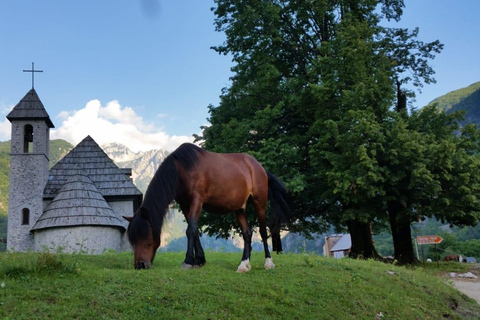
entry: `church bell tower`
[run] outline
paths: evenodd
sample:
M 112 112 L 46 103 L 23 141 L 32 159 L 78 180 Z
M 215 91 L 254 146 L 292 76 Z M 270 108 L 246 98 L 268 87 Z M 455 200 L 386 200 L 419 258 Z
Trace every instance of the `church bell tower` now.
M 33 235 L 30 231 L 35 222 L 43 214 L 43 192 L 48 178 L 49 166 L 49 150 L 50 128 L 54 128 L 53 123 L 33 87 L 6 117 L 12 124 L 11 135 L 10 174 L 8 220 L 7 231 L 7 251 L 27 251 L 33 249 Z

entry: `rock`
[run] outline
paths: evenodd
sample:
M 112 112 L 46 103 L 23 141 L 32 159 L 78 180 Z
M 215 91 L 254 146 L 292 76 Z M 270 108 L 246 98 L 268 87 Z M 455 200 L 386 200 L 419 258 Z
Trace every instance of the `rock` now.
M 476 279 L 477 277 L 477 276 L 470 272 L 466 272 L 468 273 L 460 274 L 457 276 L 463 278 Z

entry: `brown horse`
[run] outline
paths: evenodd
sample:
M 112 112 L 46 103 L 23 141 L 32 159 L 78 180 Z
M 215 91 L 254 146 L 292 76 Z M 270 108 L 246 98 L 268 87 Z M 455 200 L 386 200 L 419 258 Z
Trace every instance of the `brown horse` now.
M 250 270 L 250 260 L 252 232 L 247 222 L 246 207 L 251 203 L 256 212 L 265 253 L 265 269 L 274 268 L 267 242 L 267 224 L 266 211 L 267 201 L 270 202 L 275 221 L 270 228 L 274 250 L 281 252 L 280 228 L 289 222 L 291 215 L 287 191 L 279 180 L 273 175 L 266 172 L 256 159 L 246 154 L 225 154 L 209 152 L 192 144 L 183 144 L 164 160 L 147 188 L 143 202 L 133 217 L 125 217 L 130 223 L 127 231 L 129 239 L 134 251 L 134 268 L 139 269 L 150 268 L 157 249 L 160 245 L 160 234 L 168 205 L 174 200 L 178 203 L 188 225 L 186 233 L 188 243 L 186 255 L 182 268 L 200 267 L 206 263 L 204 251 L 201 245 L 197 225 L 202 209 L 215 214 L 235 213 L 244 241 L 244 247 L 242 259 L 237 271 L 246 272 Z
M 459 260 L 459 256 L 457 255 L 448 255 L 444 257 L 443 260 L 444 261 L 454 261 L 458 262 Z

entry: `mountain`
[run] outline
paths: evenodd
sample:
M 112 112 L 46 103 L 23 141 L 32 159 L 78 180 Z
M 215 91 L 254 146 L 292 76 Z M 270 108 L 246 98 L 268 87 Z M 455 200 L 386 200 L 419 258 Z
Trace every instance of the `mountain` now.
M 108 144 L 104 144 L 100 146 L 107 154 L 110 158 L 116 162 L 121 162 L 130 161 L 138 158 L 141 157 L 141 153 L 136 153 L 127 148 L 126 146 L 119 143 L 112 143 Z
M 120 168 L 132 168 L 132 178 L 136 186 L 144 193 L 155 172 L 165 158 L 169 153 L 164 150 L 152 150 L 144 152 L 133 152 L 119 142 L 101 146 L 107 154 Z M 465 88 L 453 91 L 433 100 L 430 104 L 436 103 L 438 108 L 447 112 L 451 112 L 455 110 L 466 110 L 466 120 L 480 125 L 480 81 Z M 186 246 L 185 232 L 186 226 L 183 216 L 179 211 L 173 209 L 166 221 L 162 237 L 162 250 L 173 251 L 184 250 Z M 0 143 L 0 240 L 6 238 L 6 219 L 8 208 L 9 167 L 10 153 L 10 141 Z M 324 235 L 317 235 L 312 241 L 295 234 L 287 234 L 284 238 L 284 250 L 288 252 L 314 251 L 320 254 L 324 240 Z M 228 251 L 235 251 L 243 245 L 243 241 L 237 236 L 227 240 L 216 239 L 203 236 L 202 241 L 206 249 Z M 69 143 L 63 140 L 52 140 L 50 144 L 50 167 L 70 151 L 74 147 Z M 257 232 L 254 232 L 254 250 L 261 250 L 260 240 Z M 0 251 L 5 250 L 5 244 L 0 241 Z
M 101 146 L 107 155 L 121 168 L 132 168 L 132 178 L 136 186 L 144 193 L 155 173 L 157 169 L 165 158 L 170 154 L 166 151 L 161 149 L 135 153 L 122 144 L 116 143 L 106 144 Z
M 480 126 L 480 81 L 467 87 L 455 90 L 433 100 L 429 105 L 436 104 L 438 109 L 446 111 L 448 113 L 455 111 L 465 110 L 465 122 L 471 122 L 476 124 Z
M 136 186 L 144 193 L 157 169 L 168 154 L 166 150 L 153 150 L 135 153 L 122 144 L 112 143 L 102 146 L 103 151 L 121 168 L 132 168 L 132 178 Z M 171 210 L 166 219 L 162 233 L 161 250 L 166 251 L 184 251 L 186 247 L 186 240 L 185 236 L 186 224 L 182 213 L 177 210 Z M 0 239 L 6 239 L 8 203 L 10 141 L 6 142 L 0 142 Z M 320 235 L 312 239 L 306 239 L 296 234 L 288 233 L 284 238 L 284 252 L 315 252 L 321 255 L 325 235 Z M 240 235 L 235 235 L 227 240 L 203 235 L 201 239 L 204 250 L 210 250 L 228 252 L 235 252 L 243 249 L 243 240 Z M 64 140 L 53 140 L 50 144 L 50 166 L 54 165 L 74 147 Z M 259 233 L 254 231 L 252 247 L 256 251 L 263 251 Z M 5 251 L 5 244 L 0 242 L 0 251 Z

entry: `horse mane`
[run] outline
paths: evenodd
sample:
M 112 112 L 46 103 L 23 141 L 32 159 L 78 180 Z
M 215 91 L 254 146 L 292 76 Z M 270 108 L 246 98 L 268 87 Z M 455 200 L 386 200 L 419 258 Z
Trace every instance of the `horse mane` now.
M 185 170 L 189 171 L 195 167 L 198 161 L 198 155 L 206 152 L 194 144 L 184 143 L 168 156 L 159 167 L 147 188 L 143 201 L 139 209 L 141 216 L 149 221 L 152 230 L 152 234 L 155 239 L 159 239 L 163 224 L 169 204 L 174 200 L 176 190 L 179 183 L 179 178 L 176 163 L 182 166 Z M 144 234 L 145 230 L 140 230 L 141 226 L 136 225 L 137 232 L 133 232 L 140 236 L 139 233 Z M 129 237 L 134 236 L 133 234 L 129 233 Z

